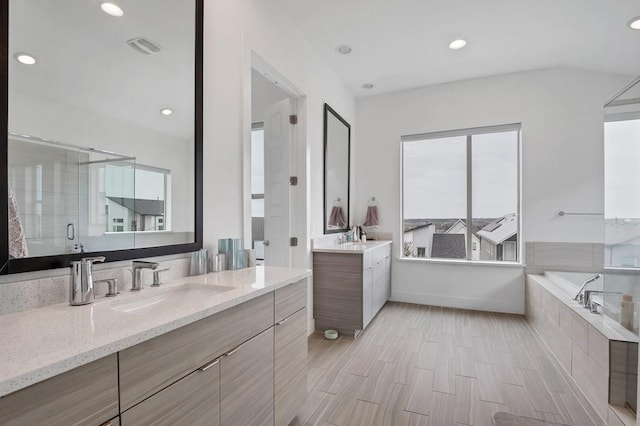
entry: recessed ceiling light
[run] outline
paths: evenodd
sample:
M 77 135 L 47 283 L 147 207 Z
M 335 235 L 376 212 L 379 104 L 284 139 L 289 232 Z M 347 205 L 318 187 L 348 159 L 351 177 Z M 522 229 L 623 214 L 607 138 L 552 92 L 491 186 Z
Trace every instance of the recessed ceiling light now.
M 453 50 L 457 50 L 462 48 L 466 46 L 467 43 L 466 40 L 460 39 L 458 39 L 453 41 L 449 44 L 449 48 Z
M 111 16 L 118 17 L 124 16 L 124 12 L 122 8 L 115 4 L 110 2 L 104 2 L 100 4 L 100 8 L 101 8 L 103 12 Z
M 632 29 L 636 30 L 640 30 L 640 16 L 639 16 L 632 19 L 628 22 L 628 26 Z
M 173 110 L 169 108 L 164 108 L 160 111 L 162 115 L 168 116 L 173 114 Z
M 367 89 L 372 89 L 374 86 L 374 84 L 370 83 L 366 83 L 362 85 L 362 88 Z
M 13 55 L 16 60 L 21 63 L 27 65 L 32 65 L 36 63 L 37 62 L 36 58 L 32 55 L 22 52 L 18 52 Z
M 352 48 L 350 46 L 344 45 L 340 45 L 342 46 L 338 46 L 336 49 L 337 52 L 344 55 L 348 54 L 352 52 Z

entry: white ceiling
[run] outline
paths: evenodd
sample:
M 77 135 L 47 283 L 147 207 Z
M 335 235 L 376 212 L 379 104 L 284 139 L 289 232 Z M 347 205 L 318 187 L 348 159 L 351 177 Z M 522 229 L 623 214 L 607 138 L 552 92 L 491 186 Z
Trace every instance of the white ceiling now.
M 274 0 L 276 7 L 293 18 L 300 30 L 356 96 L 368 95 L 440 83 L 527 70 L 561 66 L 636 76 L 640 74 L 640 30 L 629 29 L 626 22 L 640 14 L 640 0 L 353 0 Z M 457 51 L 448 50 L 448 44 L 457 37 L 468 40 L 467 48 Z M 336 47 L 343 44 L 351 46 L 353 50 L 348 56 L 335 53 Z M 365 83 L 373 83 L 375 88 L 367 91 L 360 86 Z

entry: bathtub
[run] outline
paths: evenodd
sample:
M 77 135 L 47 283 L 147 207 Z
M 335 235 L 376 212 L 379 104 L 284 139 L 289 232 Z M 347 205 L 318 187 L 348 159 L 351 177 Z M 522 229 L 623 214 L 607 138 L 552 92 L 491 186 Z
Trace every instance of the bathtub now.
M 609 316 L 592 312 L 573 299 L 584 282 L 595 274 L 589 273 L 548 271 L 542 274 L 527 274 L 525 283 L 525 314 L 529 323 L 566 371 L 572 377 L 605 422 L 620 423 L 613 420 L 613 416 L 619 417 L 614 412 L 630 411 L 626 405 L 635 407 L 636 396 L 638 337 Z M 605 281 L 601 278 L 585 287 L 588 289 L 601 290 Z M 614 317 L 617 312 L 608 312 Z
M 576 312 L 611 340 L 617 340 L 638 343 L 638 337 L 634 334 L 619 324 L 621 294 L 599 295 L 594 295 L 593 299 L 602 305 L 601 314 L 592 314 L 577 301 L 573 300 L 584 282 L 596 274 L 593 273 L 556 271 L 546 271 L 543 275 L 546 280 L 542 281 L 543 287 Z M 602 273 L 600 278 L 585 287 L 589 290 L 603 291 L 605 278 Z M 635 312 L 637 317 L 640 310 L 640 306 L 637 302 Z M 547 285 L 543 284 L 548 279 Z

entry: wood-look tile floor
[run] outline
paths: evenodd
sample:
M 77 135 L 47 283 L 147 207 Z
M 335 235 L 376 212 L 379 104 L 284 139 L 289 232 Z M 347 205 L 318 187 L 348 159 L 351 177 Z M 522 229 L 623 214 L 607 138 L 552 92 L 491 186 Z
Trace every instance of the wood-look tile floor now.
M 342 337 L 334 341 L 325 340 L 321 334 L 316 333 L 309 338 L 308 399 L 291 425 L 336 425 L 341 426 L 364 425 L 427 425 L 431 426 L 466 425 L 491 425 L 493 412 L 503 411 L 548 421 L 577 426 L 602 425 L 602 421 L 570 378 L 532 332 L 523 316 L 462 310 L 388 302 L 358 339 Z

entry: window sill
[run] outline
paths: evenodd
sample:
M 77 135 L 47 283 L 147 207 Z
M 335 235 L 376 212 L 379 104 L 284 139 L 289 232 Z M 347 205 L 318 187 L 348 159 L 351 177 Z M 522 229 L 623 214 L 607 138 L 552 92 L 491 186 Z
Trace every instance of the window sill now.
M 516 262 L 502 262 L 480 261 L 459 260 L 453 259 L 438 259 L 416 258 L 399 257 L 395 259 L 399 262 L 416 263 L 423 263 L 447 265 L 476 266 L 484 266 L 504 268 L 519 268 L 524 269 L 527 265 Z

